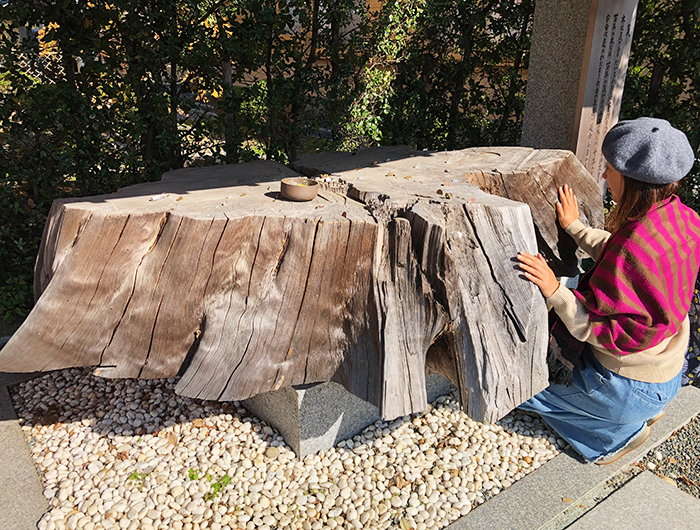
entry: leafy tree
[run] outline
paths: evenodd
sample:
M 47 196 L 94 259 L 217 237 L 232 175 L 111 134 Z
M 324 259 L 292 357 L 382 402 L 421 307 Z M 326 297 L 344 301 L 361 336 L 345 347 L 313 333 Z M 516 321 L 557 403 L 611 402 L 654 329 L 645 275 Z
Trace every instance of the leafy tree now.
M 20 319 L 32 304 L 32 268 L 50 206 L 55 199 L 109 193 L 131 184 L 160 178 L 165 170 L 191 165 L 230 163 L 262 158 L 286 162 L 314 149 L 354 149 L 372 145 L 409 144 L 420 149 L 454 149 L 478 145 L 517 145 L 520 136 L 534 0 L 386 0 L 375 11 L 363 0 L 113 0 L 108 3 L 83 0 L 12 0 L 0 3 L 0 317 Z M 693 0 L 640 0 L 622 117 L 663 116 L 686 132 L 697 149 L 699 141 L 700 101 L 697 92 L 700 75 L 699 8 Z M 698 207 L 698 165 L 682 191 L 687 202 Z
M 516 145 L 519 139 L 524 100 L 524 82 L 522 74 L 527 67 L 534 2 L 528 1 L 518 3 L 497 1 L 439 0 L 425 4 L 415 24 L 416 30 L 396 41 L 403 44 L 397 59 L 397 75 L 394 82 L 385 131 L 387 141 L 413 144 L 420 148 L 439 149 L 455 149 L 473 145 Z
M 694 0 L 640 0 L 630 59 L 622 102 L 621 119 L 632 119 L 642 116 L 661 117 L 686 133 L 696 154 L 696 161 L 692 171 L 682 182 L 681 198 L 687 204 L 700 212 L 700 165 L 697 155 L 700 150 L 700 130 L 697 126 L 700 121 L 700 4 Z

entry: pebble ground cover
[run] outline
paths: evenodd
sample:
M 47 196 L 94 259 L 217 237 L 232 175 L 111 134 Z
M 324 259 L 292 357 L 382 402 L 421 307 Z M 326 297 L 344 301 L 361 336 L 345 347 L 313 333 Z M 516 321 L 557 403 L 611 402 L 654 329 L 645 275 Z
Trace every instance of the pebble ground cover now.
M 640 461 L 632 464 L 610 480 L 608 485 L 618 487 L 646 469 L 650 471 L 686 493 L 700 499 L 700 465 L 699 461 L 700 451 L 700 417 L 696 416 L 675 432 Z
M 240 404 L 199 401 L 174 394 L 175 380 L 109 380 L 93 376 L 88 368 L 57 371 L 12 388 L 12 397 L 51 508 L 38 523 L 39 530 L 166 530 L 261 530 L 380 529 L 393 528 L 423 530 L 446 526 L 555 456 L 566 444 L 538 419 L 516 410 L 496 424 L 483 424 L 470 419 L 450 397 L 439 398 L 427 411 L 388 422 L 378 422 L 337 447 L 299 460 L 272 427 L 251 415 Z
M 700 452 L 700 423 L 699 418 L 695 417 L 687 424 L 675 432 L 654 451 L 649 454 L 643 459 L 641 466 L 670 482 L 683 491 L 695 497 L 700 499 L 700 463 L 698 459 Z

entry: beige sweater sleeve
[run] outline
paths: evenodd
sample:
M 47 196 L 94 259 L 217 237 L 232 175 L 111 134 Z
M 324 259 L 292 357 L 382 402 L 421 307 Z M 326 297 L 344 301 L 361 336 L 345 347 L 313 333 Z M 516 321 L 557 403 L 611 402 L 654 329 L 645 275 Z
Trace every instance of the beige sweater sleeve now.
M 554 309 L 571 334 L 578 340 L 588 343 L 597 348 L 603 348 L 593 333 L 588 311 L 576 297 L 571 290 L 561 284 L 554 294 L 546 300 L 548 309 Z M 598 258 L 611 234 L 605 230 L 586 227 L 578 218 L 566 228 L 567 233 L 572 236 L 578 246 L 594 259 Z
M 586 227 L 579 219 L 571 223 L 565 230 L 575 241 L 579 247 L 595 260 L 600 254 L 611 233 L 605 230 Z
M 602 348 L 598 340 L 594 335 L 588 311 L 573 293 L 571 290 L 560 284 L 559 288 L 555 291 L 551 297 L 547 298 L 547 305 L 555 311 L 571 334 L 575 338 L 580 341 L 588 343 L 597 348 Z
M 548 309 L 554 309 L 571 334 L 579 341 L 590 343 L 592 346 L 600 348 L 600 344 L 593 333 L 588 311 L 576 297 L 571 290 L 561 284 L 554 294 L 546 300 Z M 582 249 L 593 259 L 597 259 L 610 235 L 608 231 L 586 227 L 578 218 L 566 228 L 567 232 Z

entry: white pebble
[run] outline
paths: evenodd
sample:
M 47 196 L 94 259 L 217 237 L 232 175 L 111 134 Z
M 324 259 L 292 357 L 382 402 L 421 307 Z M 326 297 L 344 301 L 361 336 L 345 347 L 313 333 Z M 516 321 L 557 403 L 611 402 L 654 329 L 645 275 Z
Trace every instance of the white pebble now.
M 494 425 L 483 425 L 467 417 L 450 397 L 439 398 L 425 413 L 378 422 L 337 447 L 298 461 L 275 430 L 253 417 L 236 403 L 203 402 L 175 395 L 176 380 L 101 379 L 92 375 L 89 369 L 66 369 L 11 388 L 26 435 L 35 441 L 29 452 L 43 474 L 44 494 L 52 508 L 38 523 L 39 530 L 75 529 L 142 530 L 169 528 L 176 530 L 288 529 L 300 530 L 388 528 L 396 525 L 418 530 L 443 528 L 555 456 L 566 443 L 541 422 L 516 410 Z M 65 410 L 61 425 L 37 422 L 49 404 Z

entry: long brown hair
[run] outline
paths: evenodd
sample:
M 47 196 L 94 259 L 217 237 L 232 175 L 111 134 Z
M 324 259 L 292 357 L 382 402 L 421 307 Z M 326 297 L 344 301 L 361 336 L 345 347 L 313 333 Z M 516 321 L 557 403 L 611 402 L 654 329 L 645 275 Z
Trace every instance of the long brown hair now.
M 640 219 L 649 212 L 653 205 L 666 199 L 674 195 L 680 186 L 678 182 L 667 184 L 652 184 L 639 181 L 622 175 L 624 183 L 622 196 L 616 206 L 608 215 L 606 221 L 607 228 L 610 232 L 614 233 L 628 221 Z

